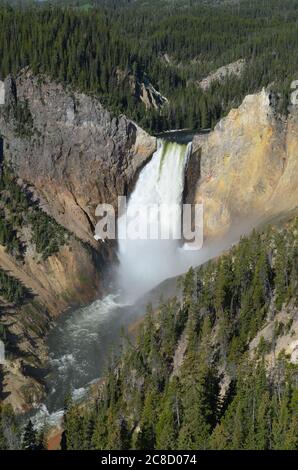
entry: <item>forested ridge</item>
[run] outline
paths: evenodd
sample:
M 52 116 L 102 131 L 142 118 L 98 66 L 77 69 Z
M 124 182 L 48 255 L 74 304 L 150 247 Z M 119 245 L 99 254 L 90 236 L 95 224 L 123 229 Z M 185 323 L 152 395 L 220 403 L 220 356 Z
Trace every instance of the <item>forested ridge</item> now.
M 65 428 L 64 447 L 68 449 L 235 449 L 298 449 L 298 369 L 284 350 L 276 351 L 277 339 L 283 335 L 293 335 L 292 327 L 298 304 L 297 292 L 298 282 L 298 218 L 281 229 L 273 227 L 259 233 L 255 232 L 248 238 L 244 238 L 229 252 L 197 269 L 191 269 L 181 280 L 182 298 L 175 298 L 161 303 L 157 313 L 149 306 L 136 340 L 126 339 L 121 355 L 112 359 L 96 403 L 79 406 L 66 399 L 64 423 Z M 272 336 L 265 338 L 260 334 L 255 348 L 251 348 L 252 341 L 269 320 L 272 326 Z M 288 312 L 283 321 L 276 319 L 282 310 Z
M 298 450 L 298 367 L 287 351 L 279 346 L 279 341 L 286 337 L 291 340 L 297 332 L 298 284 L 298 217 L 282 225 L 269 227 L 242 238 L 238 244 L 216 259 L 188 272 L 177 281 L 177 296 L 165 302 L 161 299 L 159 307 L 154 310 L 150 304 L 136 335 L 124 338 L 121 353 L 112 356 L 104 378 L 97 387 L 97 399 L 94 388 L 91 398 L 83 404 L 75 404 L 70 397 L 65 397 L 64 430 L 61 442 L 61 449 L 108 450 L 118 449 L 217 450 Z M 31 420 L 21 432 L 9 406 L 1 406 L 0 411 L 0 448 L 19 448 L 37 450 L 45 448 L 43 429 L 36 431 Z M 268 335 L 263 336 L 265 324 Z
M 139 1 L 129 2 L 53 2 L 52 6 L 45 2 L 36 6 L 31 4 L 26 8 L 8 7 L 3 1 L 0 10 L 0 78 L 4 78 L 8 73 L 16 73 L 23 67 L 28 65 L 36 72 L 43 72 L 55 79 L 97 96 L 114 114 L 125 113 L 146 128 L 154 132 L 172 128 L 207 128 L 214 125 L 232 106 L 237 106 L 246 94 L 257 91 L 263 86 L 271 85 L 282 94 L 279 104 L 281 112 L 286 112 L 291 81 L 297 78 L 298 68 L 297 48 L 298 44 L 297 26 L 298 12 L 298 1 L 271 0 L 232 2 L 224 2 L 220 5 L 216 2 L 184 1 L 165 2 L 155 0 L 147 3 Z M 230 76 L 221 84 L 215 83 L 205 93 L 196 83 L 218 67 L 234 62 L 239 59 L 246 59 L 245 70 L 240 78 Z M 160 110 L 146 109 L 132 88 L 131 77 L 141 83 L 150 81 L 169 101 Z
M 297 316 L 298 260 L 298 218 L 282 226 L 273 226 L 245 237 L 228 252 L 198 268 L 192 269 L 180 279 L 176 297 L 164 302 L 155 311 L 150 305 L 136 336 L 124 339 L 121 354 L 111 357 L 104 379 L 98 389 L 98 397 L 77 406 L 68 396 L 65 400 L 63 449 L 189 449 L 193 450 L 220 449 L 256 449 L 261 450 L 298 449 L 298 365 L 280 345 L 280 338 L 296 336 L 293 326 Z M 128 0 L 71 0 L 36 3 L 0 0 L 0 80 L 10 73 L 16 74 L 26 66 L 72 88 L 95 96 L 115 115 L 124 113 L 152 133 L 177 128 L 210 128 L 233 107 L 237 106 L 247 94 L 268 86 L 277 92 L 277 111 L 286 114 L 289 102 L 290 83 L 298 77 L 297 33 L 298 0 L 203 1 L 197 0 L 152 1 Z M 21 265 L 24 261 L 26 250 L 33 247 L 36 258 L 44 261 L 68 242 L 70 234 L 39 208 L 26 185 L 20 183 L 10 169 L 4 165 L 0 174 L 0 245 Z M 0 449 L 20 448 L 38 450 L 44 448 L 43 433 L 37 433 L 30 420 L 22 433 L 10 406 L 0 404 Z M 0 270 L 0 300 L 20 307 L 30 294 L 23 285 L 8 272 Z M 6 116 L 13 121 L 18 138 L 31 138 L 33 123 L 26 102 L 17 103 Z M 221 82 L 215 82 L 205 92 L 197 83 L 223 65 L 230 64 L 244 58 L 245 67 L 241 77 L 230 76 Z M 132 83 L 151 83 L 168 101 L 158 109 L 146 109 Z M 1 325 L 0 338 L 6 345 L 8 335 Z M 265 324 L 270 326 L 266 338 L 262 333 Z

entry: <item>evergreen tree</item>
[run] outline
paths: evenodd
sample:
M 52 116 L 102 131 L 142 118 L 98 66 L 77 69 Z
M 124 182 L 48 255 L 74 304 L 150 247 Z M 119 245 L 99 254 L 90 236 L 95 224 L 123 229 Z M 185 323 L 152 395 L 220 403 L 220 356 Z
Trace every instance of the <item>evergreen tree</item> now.
M 23 449 L 28 450 L 37 450 L 38 448 L 38 444 L 37 433 L 35 429 L 31 420 L 29 420 L 24 430 L 23 438 L 22 441 L 22 445 Z

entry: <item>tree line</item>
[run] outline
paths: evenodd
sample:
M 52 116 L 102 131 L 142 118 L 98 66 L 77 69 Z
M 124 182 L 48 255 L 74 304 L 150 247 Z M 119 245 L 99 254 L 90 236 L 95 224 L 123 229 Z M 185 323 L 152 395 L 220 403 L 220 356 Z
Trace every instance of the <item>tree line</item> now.
M 282 335 L 293 335 L 292 326 L 298 300 L 298 217 L 279 227 L 273 226 L 245 237 L 226 254 L 195 269 L 191 268 L 178 282 L 176 297 L 161 303 L 156 311 L 148 304 L 147 312 L 135 338 L 125 337 L 120 354 L 111 357 L 104 379 L 98 389 L 98 397 L 78 406 L 69 395 L 65 398 L 64 431 L 61 442 L 61 449 L 108 450 L 116 449 L 219 450 L 298 450 L 298 369 L 283 350 L 276 354 L 277 339 Z M 0 447 L 37 450 L 45 448 L 43 432 L 35 429 L 30 420 L 21 432 L 9 407 L 0 406 Z M 260 330 L 270 321 L 273 326 L 271 336 L 264 338 Z M 288 314 L 283 321 L 277 321 L 277 315 L 286 309 Z M 258 334 L 259 339 L 252 350 L 252 341 Z
M 292 322 L 278 323 L 274 318 L 286 305 L 293 316 L 297 305 L 298 269 L 298 218 L 281 229 L 272 228 L 244 239 L 227 254 L 195 270 L 191 268 L 181 281 L 182 298 L 174 298 L 160 304 L 157 313 L 149 306 L 142 326 L 135 340 L 126 339 L 120 356 L 112 358 L 96 402 L 79 407 L 68 398 L 65 405 L 63 449 L 185 449 L 194 450 L 217 449 L 298 449 L 298 409 L 297 366 L 291 362 L 283 350 L 275 357 L 276 340 L 280 334 L 291 334 Z M 254 352 L 250 350 L 251 342 L 261 330 L 269 317 L 274 324 L 272 338 L 265 340 L 261 334 Z M 177 346 L 184 352 L 182 361 L 177 355 Z M 268 354 L 276 358 L 269 368 Z
M 170 3 L 155 0 L 151 2 L 125 2 L 115 5 L 108 2 L 89 2 L 89 8 L 83 8 L 84 2 L 63 2 L 59 4 L 45 4 L 23 8 L 12 8 L 4 4 L 0 9 L 0 49 L 6 52 L 0 56 L 0 78 L 4 78 L 8 73 L 17 73 L 21 68 L 29 65 L 35 73 L 44 72 L 54 79 L 72 85 L 76 88 L 95 95 L 115 114 L 124 113 L 152 132 L 158 132 L 171 128 L 186 128 L 198 129 L 211 127 L 234 106 L 238 105 L 245 95 L 273 83 L 280 95 L 279 110 L 286 113 L 291 81 L 297 78 L 298 58 L 294 52 L 298 45 L 296 26 L 298 17 L 297 1 L 268 0 L 233 3 L 220 6 L 207 5 L 195 1 Z M 148 79 L 170 101 L 159 110 L 146 110 L 134 92 L 127 76 L 142 82 Z M 232 62 L 241 58 L 246 60 L 246 69 L 240 78 L 227 77 L 222 84 L 214 83 L 206 93 L 197 86 L 197 82 L 218 67 Z

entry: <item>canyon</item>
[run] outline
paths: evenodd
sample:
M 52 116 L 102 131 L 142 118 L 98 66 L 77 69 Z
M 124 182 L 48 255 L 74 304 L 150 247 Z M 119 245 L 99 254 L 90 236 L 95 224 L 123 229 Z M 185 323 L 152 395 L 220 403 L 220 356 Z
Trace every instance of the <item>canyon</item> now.
M 105 294 L 108 290 L 110 267 L 117 263 L 116 244 L 111 241 L 105 243 L 94 240 L 95 209 L 99 203 L 108 203 L 117 208 L 117 196 L 130 195 L 135 187 L 139 174 L 156 150 L 158 141 L 124 116 L 115 117 L 103 107 L 96 97 L 88 96 L 49 80 L 45 75 L 36 76 L 26 68 L 15 77 L 9 76 L 0 87 L 3 92 L 3 101 L 0 105 L 0 131 L 2 160 L 13 169 L 20 186 L 30 192 L 35 203 L 70 233 L 68 241 L 57 253 L 44 260 L 38 255 L 33 244 L 28 248 L 22 261 L 16 259 L 0 246 L 0 267 L 25 284 L 34 297 L 19 308 L 0 299 L 1 317 L 14 339 L 17 360 L 9 360 L 2 366 L 4 402 L 11 403 L 16 411 L 28 410 L 33 402 L 40 402 L 44 395 L 43 384 L 37 373 L 46 368 L 47 354 L 45 338 L 55 323 L 55 319 L 70 307 L 85 305 Z M 276 112 L 276 96 L 268 90 L 246 97 L 238 109 L 234 109 L 209 132 L 195 135 L 185 172 L 183 200 L 189 203 L 204 203 L 204 242 L 208 245 L 236 230 L 241 234 L 243 226 L 255 227 L 296 211 L 298 198 L 297 180 L 298 168 L 298 109 L 292 105 L 286 118 Z M 24 122 L 20 122 L 20 115 L 15 111 L 22 107 Z

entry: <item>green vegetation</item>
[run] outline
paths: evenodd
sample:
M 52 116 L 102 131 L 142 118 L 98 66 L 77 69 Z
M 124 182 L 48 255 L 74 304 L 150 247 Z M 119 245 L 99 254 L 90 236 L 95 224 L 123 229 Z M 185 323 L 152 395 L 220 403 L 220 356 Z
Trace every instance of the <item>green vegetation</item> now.
M 25 450 L 45 450 L 45 448 L 43 432 L 38 433 L 35 429 L 31 420 L 29 420 L 26 426 L 25 426 L 22 438 L 22 449 Z
M 280 229 L 273 227 L 261 233 L 254 232 L 227 253 L 197 269 L 191 269 L 182 279 L 178 296 L 160 304 L 156 313 L 150 305 L 136 339 L 126 338 L 120 356 L 112 358 L 96 402 L 78 406 L 68 398 L 65 405 L 63 449 L 259 449 L 298 449 L 298 369 L 283 352 L 275 354 L 276 343 L 285 334 L 291 334 L 293 319 L 282 322 L 275 317 L 286 305 L 290 312 L 297 310 L 298 266 L 298 218 Z M 29 65 L 34 73 L 43 73 L 55 80 L 98 97 L 114 115 L 123 113 L 154 133 L 175 128 L 210 128 L 233 107 L 238 106 L 245 96 L 266 86 L 272 88 L 278 112 L 288 112 L 290 83 L 298 77 L 297 33 L 298 0 L 256 0 L 233 2 L 186 0 L 153 0 L 149 2 L 124 0 L 58 0 L 35 5 L 29 0 L 24 3 L 0 1 L 0 51 L 0 79 Z M 20 185 L 11 171 L 4 167 L 0 176 L 0 243 L 21 262 L 26 249 L 31 242 L 44 260 L 55 253 L 67 242 L 68 233 L 34 203 L 29 192 Z M 11 408 L 0 403 L 0 448 L 43 449 L 43 439 L 29 420 L 21 440 Z M 32 117 L 27 102 L 16 101 L 5 112 L 15 125 L 16 134 L 23 138 L 30 137 L 34 131 Z M 204 92 L 197 83 L 216 69 L 240 59 L 245 59 L 245 70 L 240 77 L 226 77 L 222 83 L 214 83 Z M 0 269 L 0 295 L 9 302 L 21 304 L 28 294 L 20 282 Z M 169 101 L 160 108 L 146 110 L 138 95 L 140 84 L 149 82 Z M 262 337 L 261 330 L 269 316 L 272 324 L 272 338 Z M 7 342 L 7 329 L 0 325 L 0 339 Z M 252 341 L 259 334 L 260 341 L 252 352 Z
M 30 137 L 33 132 L 33 120 L 27 101 L 22 102 L 18 100 L 16 104 L 14 105 L 12 110 L 13 114 L 13 118 L 15 123 L 15 129 L 18 136 L 23 137 Z
M 0 323 L 0 340 L 4 343 L 5 347 L 7 343 L 7 334 L 5 325 L 4 325 Z
M 6 246 L 8 252 L 21 259 L 23 255 L 26 245 L 25 241 L 21 241 L 21 235 L 24 228 L 29 227 L 31 231 L 31 241 L 35 244 L 37 252 L 41 254 L 44 260 L 50 256 L 58 252 L 60 248 L 67 242 L 68 236 L 66 229 L 59 225 L 55 220 L 40 209 L 37 204 L 32 201 L 28 192 L 21 188 L 12 172 L 8 168 L 4 167 L 0 175 L 0 244 Z
M 25 288 L 19 280 L 9 275 L 4 271 L 0 268 L 0 296 L 3 296 L 6 300 L 15 304 L 20 304 L 28 295 L 27 289 Z
M 120 358 L 112 360 L 100 392 L 100 397 L 94 405 L 90 404 L 82 408 L 67 400 L 65 415 L 65 444 L 67 449 L 292 449 L 298 449 L 298 390 L 297 386 L 298 368 L 281 352 L 269 369 L 265 354 L 274 353 L 276 334 L 270 342 L 265 342 L 263 337 L 254 353 L 249 353 L 250 342 L 261 329 L 268 313 L 273 320 L 282 305 L 288 305 L 293 310 L 297 308 L 298 268 L 298 218 L 281 229 L 271 228 L 262 233 L 253 232 L 249 238 L 245 238 L 228 253 L 195 270 L 191 268 L 181 282 L 183 296 L 161 304 L 156 314 L 149 305 L 143 324 L 134 342 L 127 338 Z M 286 260 L 281 263 L 281 257 L 287 252 Z M 184 354 L 179 360 L 178 347 Z M 280 271 L 287 272 L 287 276 L 282 277 Z
M 3 405 L 0 401 L 0 450 L 14 450 L 19 449 L 20 445 L 20 432 L 16 420 L 15 416 L 12 409 L 10 405 Z
M 51 217 L 50 217 L 40 209 L 32 212 L 29 219 L 32 229 L 32 242 L 35 243 L 36 249 L 38 253 L 42 253 L 43 259 L 47 259 L 50 256 L 58 252 L 61 246 L 62 246 L 66 243 L 68 235 L 67 231 L 61 226 Z
M 10 405 L 5 405 L 0 403 L 0 450 L 44 450 L 45 448 L 43 431 L 38 432 L 35 430 L 31 420 L 30 419 L 24 429 L 22 430 Z
M 20 137 L 30 137 L 33 133 L 33 119 L 27 101 L 16 100 L 15 102 L 10 104 L 5 107 L 4 112 L 6 120 L 11 120 L 14 124 L 16 134 Z
M 21 244 L 13 227 L 9 222 L 5 220 L 5 214 L 4 210 L 1 210 L 0 215 L 0 244 L 6 246 L 9 253 L 16 255 L 18 258 L 20 254 L 22 249 L 22 248 Z
M 257 0 L 234 2 L 224 2 L 216 7 L 210 2 L 178 0 L 174 2 L 155 0 L 148 2 L 107 2 L 103 1 L 83 2 L 54 2 L 23 8 L 0 7 L 0 50 L 5 50 L 0 59 L 0 78 L 4 78 L 10 72 L 15 73 L 25 66 L 30 65 L 34 72 L 44 72 L 54 79 L 99 96 L 102 102 L 115 114 L 125 113 L 144 127 L 153 131 L 160 131 L 171 128 L 207 128 L 214 125 L 230 108 L 239 104 L 244 96 L 274 82 L 274 87 L 281 95 L 277 105 L 282 112 L 286 112 L 291 81 L 297 78 L 298 68 L 297 45 L 298 0 Z M 131 88 L 130 77 L 140 82 L 148 80 L 170 101 L 160 110 L 146 110 Z M 241 58 L 246 60 L 246 68 L 241 78 L 229 77 L 222 84 L 214 83 L 208 91 L 204 92 L 197 86 L 197 82 L 219 67 L 235 61 Z M 30 128 L 30 120 L 26 119 L 26 133 Z

